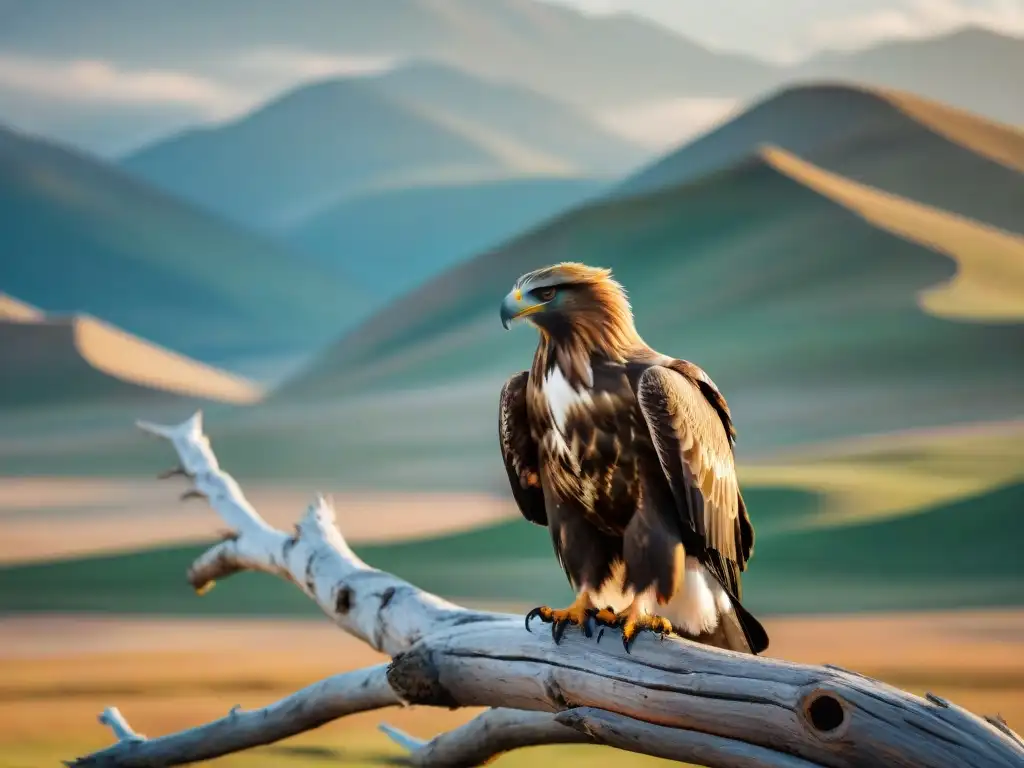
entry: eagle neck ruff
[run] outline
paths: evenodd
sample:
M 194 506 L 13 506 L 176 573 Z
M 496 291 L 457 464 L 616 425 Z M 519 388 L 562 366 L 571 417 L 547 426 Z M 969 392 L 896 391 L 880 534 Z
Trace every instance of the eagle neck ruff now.
M 639 352 L 647 348 L 631 324 L 606 324 L 596 334 L 591 327 L 570 327 L 563 333 L 554 333 L 540 328 L 540 340 L 535 354 L 532 374 L 534 379 L 540 383 L 557 365 L 568 384 L 575 389 L 593 387 L 593 364 L 601 362 L 624 364 Z

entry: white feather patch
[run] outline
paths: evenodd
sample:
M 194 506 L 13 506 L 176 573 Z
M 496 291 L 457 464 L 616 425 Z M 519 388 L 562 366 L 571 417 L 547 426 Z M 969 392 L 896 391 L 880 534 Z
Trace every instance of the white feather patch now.
M 633 590 L 623 590 L 625 570 L 622 560 L 616 560 L 612 566 L 612 573 L 598 591 L 589 590 L 592 602 L 601 609 L 610 607 L 613 611 L 618 612 L 626 609 L 633 600 Z
M 695 635 L 713 631 L 717 628 L 720 614 L 732 610 L 731 602 L 721 586 L 714 577 L 707 573 L 703 565 L 695 558 L 687 556 L 683 588 L 667 605 L 662 607 L 662 615 L 690 634 Z
M 585 388 L 576 389 L 570 385 L 557 363 L 547 375 L 544 381 L 543 392 L 553 419 L 560 433 L 564 433 L 565 422 L 571 409 L 578 404 L 592 402 L 591 393 Z
M 658 605 L 653 589 L 641 595 L 639 607 L 642 612 L 662 616 L 687 633 L 694 636 L 713 631 L 717 628 L 721 615 L 734 611 L 731 599 L 715 578 L 708 574 L 703 565 L 693 557 L 687 557 L 683 588 L 665 605 Z M 601 608 L 610 606 L 614 611 L 623 611 L 633 600 L 633 590 L 623 589 L 624 569 L 620 561 L 613 568 L 612 577 L 597 591 L 589 590 L 594 604 Z

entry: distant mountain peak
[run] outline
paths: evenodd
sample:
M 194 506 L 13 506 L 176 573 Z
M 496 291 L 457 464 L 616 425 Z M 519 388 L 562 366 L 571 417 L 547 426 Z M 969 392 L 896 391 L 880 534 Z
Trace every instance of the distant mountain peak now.
M 494 76 L 480 76 L 453 65 L 418 56 L 387 72 L 355 77 L 331 77 L 294 88 L 230 123 L 182 133 L 137 151 L 122 161 L 125 168 L 159 187 L 242 224 L 277 233 L 338 202 L 377 189 L 538 176 L 611 176 L 638 166 L 648 151 L 606 129 L 582 110 Z

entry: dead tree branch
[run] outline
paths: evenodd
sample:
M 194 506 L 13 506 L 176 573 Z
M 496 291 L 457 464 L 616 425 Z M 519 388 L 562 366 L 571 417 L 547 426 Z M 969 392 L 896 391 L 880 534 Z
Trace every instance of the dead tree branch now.
M 424 743 L 385 726 L 387 734 L 406 749 L 413 765 L 477 765 L 504 751 L 534 744 L 593 743 L 713 767 L 849 768 L 866 765 L 961 768 L 1024 766 L 1024 744 L 1003 722 L 985 720 L 934 696 L 925 700 L 871 679 L 832 667 L 816 667 L 713 649 L 676 639 L 639 638 L 629 656 L 617 641 L 600 643 L 569 632 L 557 647 L 545 633 L 526 633 L 521 617 L 465 609 L 425 592 L 392 575 L 369 567 L 352 552 L 335 524 L 333 508 L 318 496 L 291 535 L 274 529 L 258 515 L 232 477 L 220 469 L 197 415 L 172 428 L 141 422 L 140 428 L 171 441 L 181 462 L 173 474 L 184 474 L 194 483 L 187 496 L 204 496 L 232 532 L 193 562 L 187 577 L 197 591 L 208 589 L 216 580 L 247 569 L 272 573 L 295 583 L 342 629 L 392 657 L 392 663 L 328 678 L 259 711 L 233 711 L 222 719 L 181 733 L 150 739 L 137 735 L 115 709 L 103 714 L 119 739 L 112 747 L 67 763 L 74 766 L 170 766 L 207 759 L 279 740 L 355 712 L 405 703 L 440 707 L 495 706 L 462 727 Z
M 517 748 L 537 745 L 594 743 L 593 739 L 582 729 L 560 722 L 556 714 L 495 708 L 487 710 L 461 727 L 440 735 L 429 741 L 419 740 L 387 725 L 381 725 L 380 729 L 408 752 L 407 761 L 412 766 L 467 766 L 482 765 L 497 755 Z

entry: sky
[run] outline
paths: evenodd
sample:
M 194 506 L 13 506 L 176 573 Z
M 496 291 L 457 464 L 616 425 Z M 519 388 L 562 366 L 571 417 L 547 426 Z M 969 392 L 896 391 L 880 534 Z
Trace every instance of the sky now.
M 1011 34 L 1024 35 L 1024 0 L 730 0 L 726 3 L 713 3 L 706 0 L 544 0 L 595 13 L 628 11 L 651 18 L 695 40 L 717 48 L 745 52 L 776 61 L 790 62 L 823 49 L 841 50 L 863 47 L 886 39 L 930 36 L 968 25 L 978 25 Z

